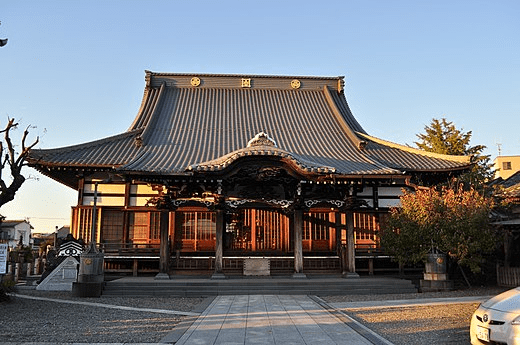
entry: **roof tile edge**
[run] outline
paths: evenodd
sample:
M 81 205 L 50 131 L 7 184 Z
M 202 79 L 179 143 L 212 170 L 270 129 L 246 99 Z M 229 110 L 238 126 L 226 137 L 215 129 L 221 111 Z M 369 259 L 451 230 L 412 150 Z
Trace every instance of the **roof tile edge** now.
M 356 132 L 358 136 L 360 136 L 366 139 L 374 142 L 379 144 L 413 153 L 436 158 L 448 160 L 465 164 L 470 165 L 471 163 L 471 156 L 451 155 L 441 154 L 422 150 L 399 144 L 388 141 L 374 137 L 364 133 Z

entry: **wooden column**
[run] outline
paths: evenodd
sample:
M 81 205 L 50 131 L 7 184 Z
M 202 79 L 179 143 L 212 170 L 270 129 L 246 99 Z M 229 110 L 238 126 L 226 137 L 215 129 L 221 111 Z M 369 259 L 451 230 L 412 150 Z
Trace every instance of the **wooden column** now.
M 336 248 L 336 252 L 338 256 L 341 256 L 341 244 L 342 244 L 341 240 L 341 236 L 343 227 L 342 222 L 342 217 L 343 213 L 342 212 L 338 210 L 335 214 L 335 234 Z
M 83 205 L 84 189 L 84 182 L 85 182 L 84 178 L 81 178 L 78 182 L 78 201 L 77 205 Z
M 353 214 L 351 211 L 346 213 L 347 237 L 347 272 L 346 277 L 360 277 L 356 272 L 355 263 L 355 238 L 354 225 Z
M 306 276 L 303 272 L 303 250 L 302 246 L 303 234 L 303 209 L 295 209 L 293 214 L 294 240 L 294 271 L 293 278 L 305 278 Z
M 216 210 L 216 240 L 215 263 L 215 270 L 213 276 L 212 274 L 212 279 L 221 279 L 225 278 L 225 277 L 222 271 L 223 263 L 223 236 L 225 229 L 225 211 L 223 207 L 218 207 Z
M 169 234 L 169 210 L 161 210 L 160 215 L 160 254 L 159 269 L 159 273 L 156 277 L 156 279 L 170 279 L 168 272 L 169 272 L 170 257 Z

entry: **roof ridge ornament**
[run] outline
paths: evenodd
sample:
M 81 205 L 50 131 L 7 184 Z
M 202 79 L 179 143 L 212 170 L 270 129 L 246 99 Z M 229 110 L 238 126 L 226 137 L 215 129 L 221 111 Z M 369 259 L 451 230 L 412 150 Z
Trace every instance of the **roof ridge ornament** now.
M 254 138 L 253 138 L 247 143 L 247 147 L 264 146 L 270 146 L 278 148 L 278 147 L 275 141 L 264 132 L 259 132 L 261 133 L 256 134 Z
M 142 147 L 143 145 L 143 139 L 141 135 L 140 135 L 136 137 L 135 136 L 134 143 L 137 147 Z
M 338 93 L 340 94 L 344 91 L 345 83 L 343 75 L 342 77 L 341 75 L 338 79 Z

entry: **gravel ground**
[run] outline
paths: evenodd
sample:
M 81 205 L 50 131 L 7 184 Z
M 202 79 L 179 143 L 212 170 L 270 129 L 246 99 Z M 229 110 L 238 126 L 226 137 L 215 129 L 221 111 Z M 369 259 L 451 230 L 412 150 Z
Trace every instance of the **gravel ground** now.
M 469 337 L 469 328 L 471 316 L 478 306 L 478 303 L 462 303 L 456 304 L 373 309 L 368 308 L 362 309 L 341 309 L 347 314 L 396 345 L 435 344 L 454 344 L 461 345 L 470 344 Z M 506 288 L 476 288 L 445 292 L 384 295 L 366 295 L 336 296 L 322 297 L 326 302 L 331 303 L 384 300 L 402 300 L 475 296 L 492 296 L 507 290 Z
M 396 344 L 455 344 L 459 345 L 470 344 L 469 339 L 469 327 L 471 316 L 478 306 L 478 304 L 470 303 L 465 304 L 461 304 L 437 306 L 426 306 L 395 308 L 379 310 L 353 310 L 347 311 L 347 314 L 368 327 L 386 339 Z
M 497 287 L 475 287 L 473 288 L 469 288 L 452 291 L 438 292 L 411 293 L 403 294 L 383 294 L 361 295 L 352 295 L 330 296 L 321 297 L 327 302 L 330 303 L 346 302 L 369 301 L 403 300 L 418 299 L 443 298 L 474 296 L 493 296 L 502 292 L 509 290 L 509 288 Z
M 9 302 L 0 304 L 2 319 L 0 323 L 0 342 L 31 342 L 54 343 L 75 342 L 106 343 L 116 342 L 149 343 L 158 342 L 174 329 L 175 325 L 184 319 L 184 316 L 106 308 L 11 297 Z M 142 308 L 165 309 L 179 311 L 191 311 L 205 300 L 201 298 L 124 298 L 118 297 L 78 298 L 72 297 L 70 292 L 47 292 L 32 290 L 20 290 L 16 293 L 51 298 L 73 300 Z
M 46 343 L 69 342 L 89 342 L 94 343 L 105 342 L 158 342 L 174 329 L 175 325 L 185 318 L 184 316 L 125 310 L 70 304 L 11 297 L 10 302 L 0 304 L 2 319 L 0 323 L 0 342 L 39 342 Z M 473 303 L 374 309 L 349 309 L 343 311 L 395 344 L 469 344 L 469 320 L 477 305 Z M 81 298 L 73 297 L 70 292 L 49 292 L 20 289 L 16 293 L 50 298 L 74 300 L 132 307 L 162 309 L 181 311 L 202 311 L 207 300 L 200 298 L 153 298 L 145 297 L 137 298 L 119 297 Z M 498 288 L 477 288 L 450 292 L 379 295 L 354 295 L 321 297 L 328 303 L 383 300 L 393 300 L 495 295 L 508 289 Z

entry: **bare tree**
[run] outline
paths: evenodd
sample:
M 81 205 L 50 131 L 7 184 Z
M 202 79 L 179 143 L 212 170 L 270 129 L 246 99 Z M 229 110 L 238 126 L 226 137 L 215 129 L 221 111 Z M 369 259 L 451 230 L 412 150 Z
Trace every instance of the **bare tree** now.
M 36 138 L 31 144 L 27 146 L 26 143 L 29 133 L 30 126 L 27 127 L 24 132 L 21 141 L 21 152 L 16 151 L 11 139 L 11 132 L 18 127 L 18 123 L 14 119 L 8 119 L 8 122 L 6 126 L 0 133 L 4 133 L 4 140 L 0 142 L 0 150 L 1 154 L 0 159 L 0 207 L 14 199 L 16 193 L 25 181 L 26 179 L 21 173 L 22 167 L 26 165 L 26 158 L 29 152 L 39 141 L 39 137 Z M 7 181 L 3 173 L 8 169 L 10 173 L 10 177 Z

